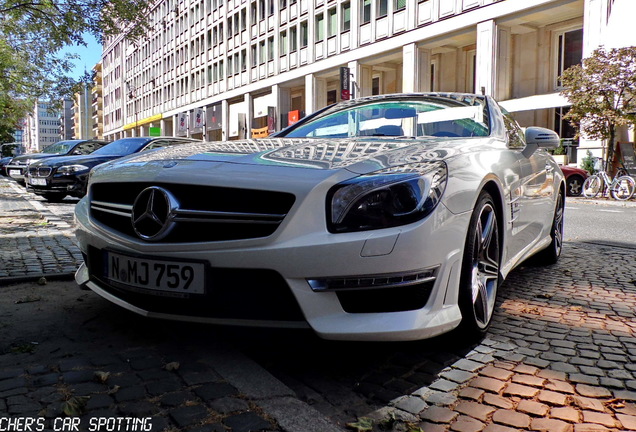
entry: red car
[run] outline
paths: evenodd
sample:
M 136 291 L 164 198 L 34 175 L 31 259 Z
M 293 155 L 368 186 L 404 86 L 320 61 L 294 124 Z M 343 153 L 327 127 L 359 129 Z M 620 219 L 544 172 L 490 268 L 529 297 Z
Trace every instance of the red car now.
M 568 166 L 560 166 L 561 169 L 566 179 L 566 194 L 569 196 L 577 196 L 581 195 L 583 182 L 590 174 L 585 170 L 580 168 Z

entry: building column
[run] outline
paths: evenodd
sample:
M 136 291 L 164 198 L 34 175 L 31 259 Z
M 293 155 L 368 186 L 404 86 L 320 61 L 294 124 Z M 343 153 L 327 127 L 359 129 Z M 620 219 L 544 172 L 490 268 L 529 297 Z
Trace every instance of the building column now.
M 511 34 L 510 29 L 497 25 L 494 19 L 477 24 L 477 29 L 475 87 L 477 93 L 483 93 L 491 96 L 498 100 L 504 100 L 509 98 L 510 92 L 511 70 Z
M 351 84 L 354 96 L 354 98 L 358 98 L 372 95 L 372 74 L 373 68 L 362 64 L 356 60 L 348 63 L 351 75 Z
M 431 54 L 429 50 L 418 48 L 415 43 L 404 45 L 403 50 L 402 90 L 402 92 L 407 93 L 429 91 L 433 91 L 430 88 L 430 74 Z
M 317 104 L 316 99 L 316 80 L 314 74 L 309 74 L 305 76 L 305 116 L 309 115 L 316 111 Z
M 222 135 L 222 140 L 229 140 L 229 104 L 227 98 L 221 101 Z
M 245 111 L 246 121 L 245 119 L 246 125 L 245 124 L 246 129 L 245 134 L 246 139 L 250 139 L 252 136 L 251 132 L 252 128 L 252 123 L 254 116 L 253 102 L 253 98 L 249 92 L 244 94 L 245 107 L 246 113 Z

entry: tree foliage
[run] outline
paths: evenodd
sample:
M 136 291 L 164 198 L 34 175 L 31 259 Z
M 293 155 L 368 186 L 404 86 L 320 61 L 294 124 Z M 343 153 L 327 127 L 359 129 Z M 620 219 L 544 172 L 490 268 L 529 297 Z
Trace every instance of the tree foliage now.
M 593 52 L 591 56 L 583 59 L 582 64 L 570 67 L 561 75 L 561 81 L 564 88 L 561 93 L 573 104 L 566 117 L 585 136 L 592 139 L 607 140 L 608 144 L 607 163 L 611 163 L 615 148 L 616 127 L 632 124 L 636 121 L 636 47 L 622 48 L 607 50 L 601 47 Z
M 78 81 L 68 76 L 72 66 L 73 55 L 61 55 L 59 50 L 68 45 L 85 45 L 84 36 L 92 33 L 100 42 L 105 37 L 119 35 L 124 27 L 133 39 L 144 34 L 148 26 L 147 19 L 149 4 L 147 0 L 0 0 L 0 134 L 9 129 L 14 129 L 17 121 L 33 108 L 36 99 L 59 103 L 63 96 L 70 96 Z

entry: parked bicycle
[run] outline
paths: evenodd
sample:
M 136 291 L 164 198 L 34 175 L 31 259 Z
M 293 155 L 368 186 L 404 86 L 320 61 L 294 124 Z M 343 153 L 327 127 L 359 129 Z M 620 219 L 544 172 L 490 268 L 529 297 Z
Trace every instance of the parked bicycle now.
M 627 175 L 618 175 L 613 179 L 604 171 L 600 170 L 594 175 L 587 178 L 583 184 L 583 195 L 588 198 L 594 198 L 600 194 L 603 196 L 608 192 L 614 199 L 621 200 L 628 200 L 633 196 L 636 190 L 636 181 L 631 177 Z

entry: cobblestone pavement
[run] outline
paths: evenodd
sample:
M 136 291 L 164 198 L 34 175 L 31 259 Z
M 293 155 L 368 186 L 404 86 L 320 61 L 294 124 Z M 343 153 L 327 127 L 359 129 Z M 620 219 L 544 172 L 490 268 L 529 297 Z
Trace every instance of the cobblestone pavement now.
M 13 416 L 39 415 L 50 420 L 60 417 L 71 402 L 78 401 L 85 426 L 88 418 L 116 416 L 151 417 L 155 431 L 332 431 L 348 426 L 349 430 L 510 432 L 514 431 L 583 432 L 636 430 L 636 267 L 634 249 L 573 242 L 567 242 L 560 263 L 549 267 L 526 265 L 513 271 L 500 290 L 499 304 L 490 333 L 480 343 L 470 343 L 453 333 L 426 341 L 410 343 L 345 343 L 319 340 L 312 333 L 214 327 L 151 321 L 130 314 L 88 292 L 77 292 L 72 283 L 58 283 L 54 291 L 31 284 L 19 291 L 3 292 L 0 305 L 0 379 L 0 419 L 3 412 Z M 37 213 L 0 187 L 0 199 L 11 201 L 16 214 L 24 214 L 26 230 L 36 243 L 52 236 L 65 237 L 72 252 L 72 236 L 64 224 L 63 211 L 58 212 L 60 223 L 38 228 Z M 0 215 L 0 242 L 21 237 L 21 230 L 8 221 L 11 214 L 4 206 Z M 56 217 L 54 206 L 45 208 Z M 35 322 L 23 329 L 23 322 Z M 48 307 L 57 300 L 59 307 Z
M 13 278 L 49 276 L 69 276 L 75 271 L 81 262 L 81 255 L 74 243 L 74 236 L 69 223 L 58 216 L 40 202 L 33 199 L 28 201 L 24 198 L 26 191 L 14 182 L 1 178 L 0 183 L 0 244 L 0 283 L 4 280 L 9 281 Z

